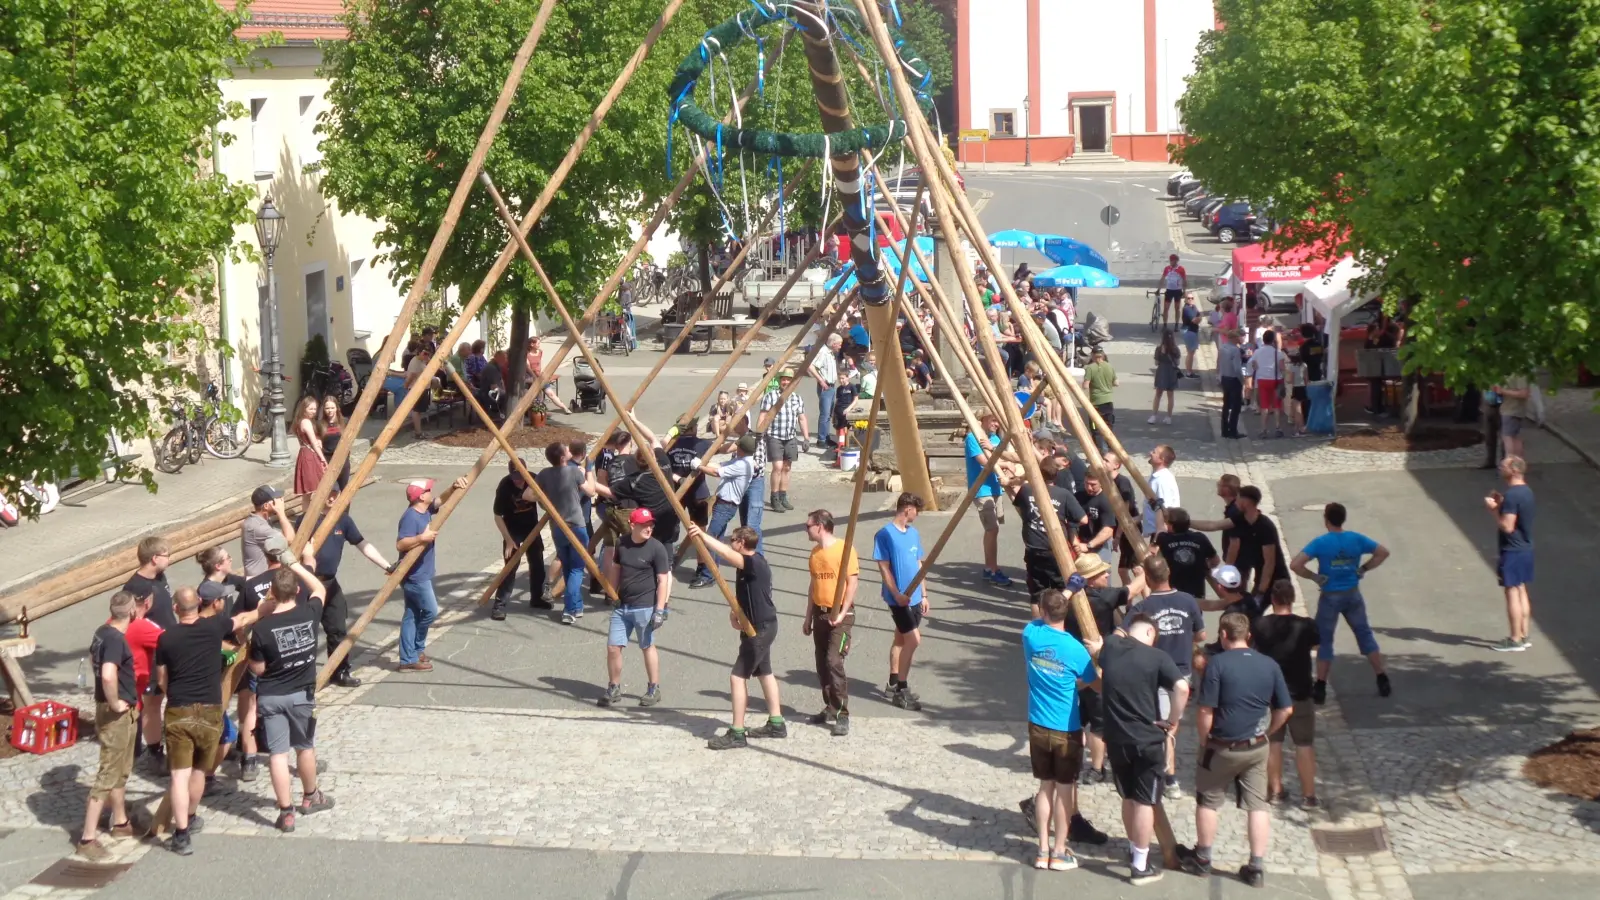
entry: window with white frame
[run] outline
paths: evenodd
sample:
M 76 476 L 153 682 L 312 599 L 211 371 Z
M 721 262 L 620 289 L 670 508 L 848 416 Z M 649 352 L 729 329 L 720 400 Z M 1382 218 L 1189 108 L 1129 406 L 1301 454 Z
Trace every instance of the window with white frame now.
M 252 149 L 253 170 L 256 180 L 273 178 L 275 167 L 275 150 L 272 131 L 267 115 L 267 98 L 258 97 L 250 99 L 250 126 Z

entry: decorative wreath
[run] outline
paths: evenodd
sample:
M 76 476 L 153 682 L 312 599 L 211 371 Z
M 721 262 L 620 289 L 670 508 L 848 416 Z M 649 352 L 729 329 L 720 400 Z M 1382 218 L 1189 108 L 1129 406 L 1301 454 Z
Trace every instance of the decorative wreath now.
M 778 157 L 819 158 L 883 146 L 906 138 L 909 125 L 902 119 L 836 133 L 790 133 L 725 126 L 695 103 L 693 96 L 700 78 L 715 57 L 749 39 L 756 39 L 758 29 L 773 23 L 788 21 L 802 31 L 819 27 L 813 14 L 804 10 L 805 22 L 784 10 L 794 10 L 793 4 L 751 0 L 751 6 L 705 33 L 698 48 L 683 60 L 667 90 L 671 105 L 670 126 L 681 123 L 692 132 L 721 149 L 732 148 Z M 925 113 L 932 114 L 931 73 L 926 62 L 912 53 L 898 33 L 891 29 L 900 65 L 915 77 L 917 101 Z M 863 31 L 867 27 L 854 9 L 825 7 L 827 16 L 833 21 Z

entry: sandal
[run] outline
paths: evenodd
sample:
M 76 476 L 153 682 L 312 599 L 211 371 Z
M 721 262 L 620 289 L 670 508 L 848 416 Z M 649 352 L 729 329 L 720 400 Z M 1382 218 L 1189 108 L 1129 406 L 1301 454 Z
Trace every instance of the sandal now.
M 295 829 L 296 812 L 293 808 L 280 810 L 274 826 L 281 832 L 286 833 L 292 833 Z

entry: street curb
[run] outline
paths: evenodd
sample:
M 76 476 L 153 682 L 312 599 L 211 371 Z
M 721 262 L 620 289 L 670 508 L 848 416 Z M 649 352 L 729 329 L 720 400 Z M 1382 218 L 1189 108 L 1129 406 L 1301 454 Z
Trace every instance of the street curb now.
M 1555 437 L 1583 459 L 1586 463 L 1596 470 L 1600 470 L 1600 457 L 1582 445 L 1564 429 L 1547 421 L 1541 427 Z

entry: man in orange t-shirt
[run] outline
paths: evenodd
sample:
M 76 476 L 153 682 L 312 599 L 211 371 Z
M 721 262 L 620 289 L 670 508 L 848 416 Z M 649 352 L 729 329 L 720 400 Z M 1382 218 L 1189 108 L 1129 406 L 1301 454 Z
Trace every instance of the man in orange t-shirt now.
M 162 696 L 146 693 L 151 677 L 154 651 L 163 629 L 148 617 L 154 602 L 154 594 L 136 597 L 133 618 L 129 624 L 125 637 L 133 653 L 136 692 L 140 701 L 141 732 L 146 746 L 160 756 L 163 752 Z
M 853 609 L 859 574 L 859 560 L 855 551 L 834 535 L 834 518 L 828 510 L 817 510 L 807 516 L 806 535 L 815 545 L 809 556 L 810 588 L 802 632 L 813 636 L 817 670 L 824 701 L 824 710 L 810 718 L 812 724 L 831 725 L 834 737 L 849 734 L 848 682 L 844 666 L 855 617 Z M 841 571 L 845 580 L 842 596 L 836 592 Z

